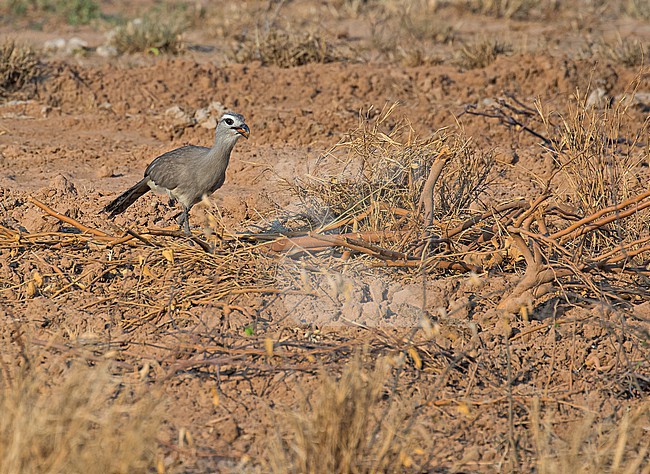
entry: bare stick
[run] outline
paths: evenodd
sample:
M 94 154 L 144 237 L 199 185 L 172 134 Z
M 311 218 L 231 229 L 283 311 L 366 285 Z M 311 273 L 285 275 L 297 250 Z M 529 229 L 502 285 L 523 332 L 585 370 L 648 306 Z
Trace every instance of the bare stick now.
M 646 208 L 650 207 L 650 201 L 647 201 L 624 211 L 617 212 L 613 215 L 599 219 L 591 224 L 584 226 L 561 238 L 559 242 L 563 243 L 573 238 L 573 239 L 604 226 L 612 222 L 626 218 Z
M 402 233 L 386 231 L 384 232 L 364 232 L 330 235 L 315 234 L 292 237 L 282 237 L 273 241 L 263 243 L 260 247 L 268 247 L 269 250 L 280 253 L 305 250 L 323 250 L 332 246 L 331 238 L 343 239 L 348 238 L 358 239 L 368 243 L 372 243 L 387 239 L 394 239 L 399 237 Z M 242 235 L 241 238 L 252 238 L 256 240 L 258 237 Z M 268 238 L 267 235 L 262 237 Z
M 487 211 L 480 215 L 478 215 L 467 220 L 460 225 L 450 230 L 445 233 L 447 240 L 459 234 L 472 227 L 483 220 L 489 218 L 495 213 L 499 213 L 515 209 L 527 208 L 528 204 L 525 200 L 519 200 L 497 206 L 496 208 Z
M 445 146 L 439 153 L 431 167 L 429 175 L 423 187 L 418 205 L 418 209 L 421 210 L 424 208 L 424 219 L 425 227 L 431 225 L 433 221 L 433 213 L 434 199 L 433 194 L 436 183 L 450 156 L 450 149 Z
M 619 204 L 608 207 L 601 210 L 576 222 L 570 226 L 549 236 L 549 238 L 554 239 L 565 236 L 585 225 L 590 223 L 611 212 L 616 212 L 621 210 L 628 206 L 635 204 L 649 197 L 650 197 L 650 190 L 645 192 Z M 579 233 L 580 236 L 587 231 Z M 632 213 L 636 212 L 636 208 L 635 208 Z
M 43 203 L 32 197 L 28 197 L 28 201 L 41 209 L 51 216 L 56 218 L 59 220 L 71 225 L 85 233 L 101 237 L 113 237 L 108 234 L 100 230 L 88 227 L 71 218 L 64 215 L 54 210 L 48 206 Z

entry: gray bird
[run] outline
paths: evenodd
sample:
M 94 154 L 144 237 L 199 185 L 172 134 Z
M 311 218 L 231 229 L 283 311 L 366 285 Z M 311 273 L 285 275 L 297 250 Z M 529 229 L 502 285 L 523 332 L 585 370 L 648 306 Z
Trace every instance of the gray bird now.
M 232 112 L 227 112 L 220 119 L 216 128 L 214 145 L 210 148 L 190 145 L 181 147 L 163 154 L 154 159 L 145 170 L 144 178 L 107 205 L 104 209 L 111 217 L 121 213 L 134 203 L 137 199 L 151 190 L 155 192 L 168 195 L 172 200 L 180 203 L 183 209 L 178 222 L 182 225 L 186 234 L 190 235 L 189 220 L 189 210 L 204 197 L 211 194 L 222 186 L 225 180 L 225 174 L 233 148 L 241 136 L 248 138 L 250 131 L 242 115 Z

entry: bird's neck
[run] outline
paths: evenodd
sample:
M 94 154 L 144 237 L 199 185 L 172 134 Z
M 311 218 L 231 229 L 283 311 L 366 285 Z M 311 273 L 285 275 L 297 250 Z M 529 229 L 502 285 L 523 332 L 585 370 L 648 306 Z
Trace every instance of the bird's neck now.
M 211 153 L 215 153 L 219 154 L 224 153 L 229 155 L 232 150 L 237 142 L 237 138 L 231 138 L 226 140 L 220 139 L 216 139 L 211 149 Z
M 216 166 L 225 168 L 227 167 L 230 157 L 232 151 L 236 143 L 236 140 L 217 140 L 207 154 L 208 160 Z

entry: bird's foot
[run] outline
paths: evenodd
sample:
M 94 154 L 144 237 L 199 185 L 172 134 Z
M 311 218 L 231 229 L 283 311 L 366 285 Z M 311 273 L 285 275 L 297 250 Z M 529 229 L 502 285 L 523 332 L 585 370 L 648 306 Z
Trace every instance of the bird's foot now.
M 181 226 L 185 234 L 185 235 L 189 236 L 192 235 L 190 230 L 189 221 L 189 216 L 187 211 L 183 211 L 179 217 L 178 222 L 179 226 Z

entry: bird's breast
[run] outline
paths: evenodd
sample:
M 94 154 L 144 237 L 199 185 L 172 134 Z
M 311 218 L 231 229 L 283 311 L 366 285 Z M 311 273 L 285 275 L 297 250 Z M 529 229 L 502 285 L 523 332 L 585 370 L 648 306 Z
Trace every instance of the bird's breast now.
M 150 188 L 156 193 L 161 194 L 165 194 L 176 201 L 189 208 L 194 204 L 195 197 L 193 195 L 191 196 L 184 190 L 179 187 L 171 189 L 166 188 L 157 184 L 151 178 L 147 183 Z

